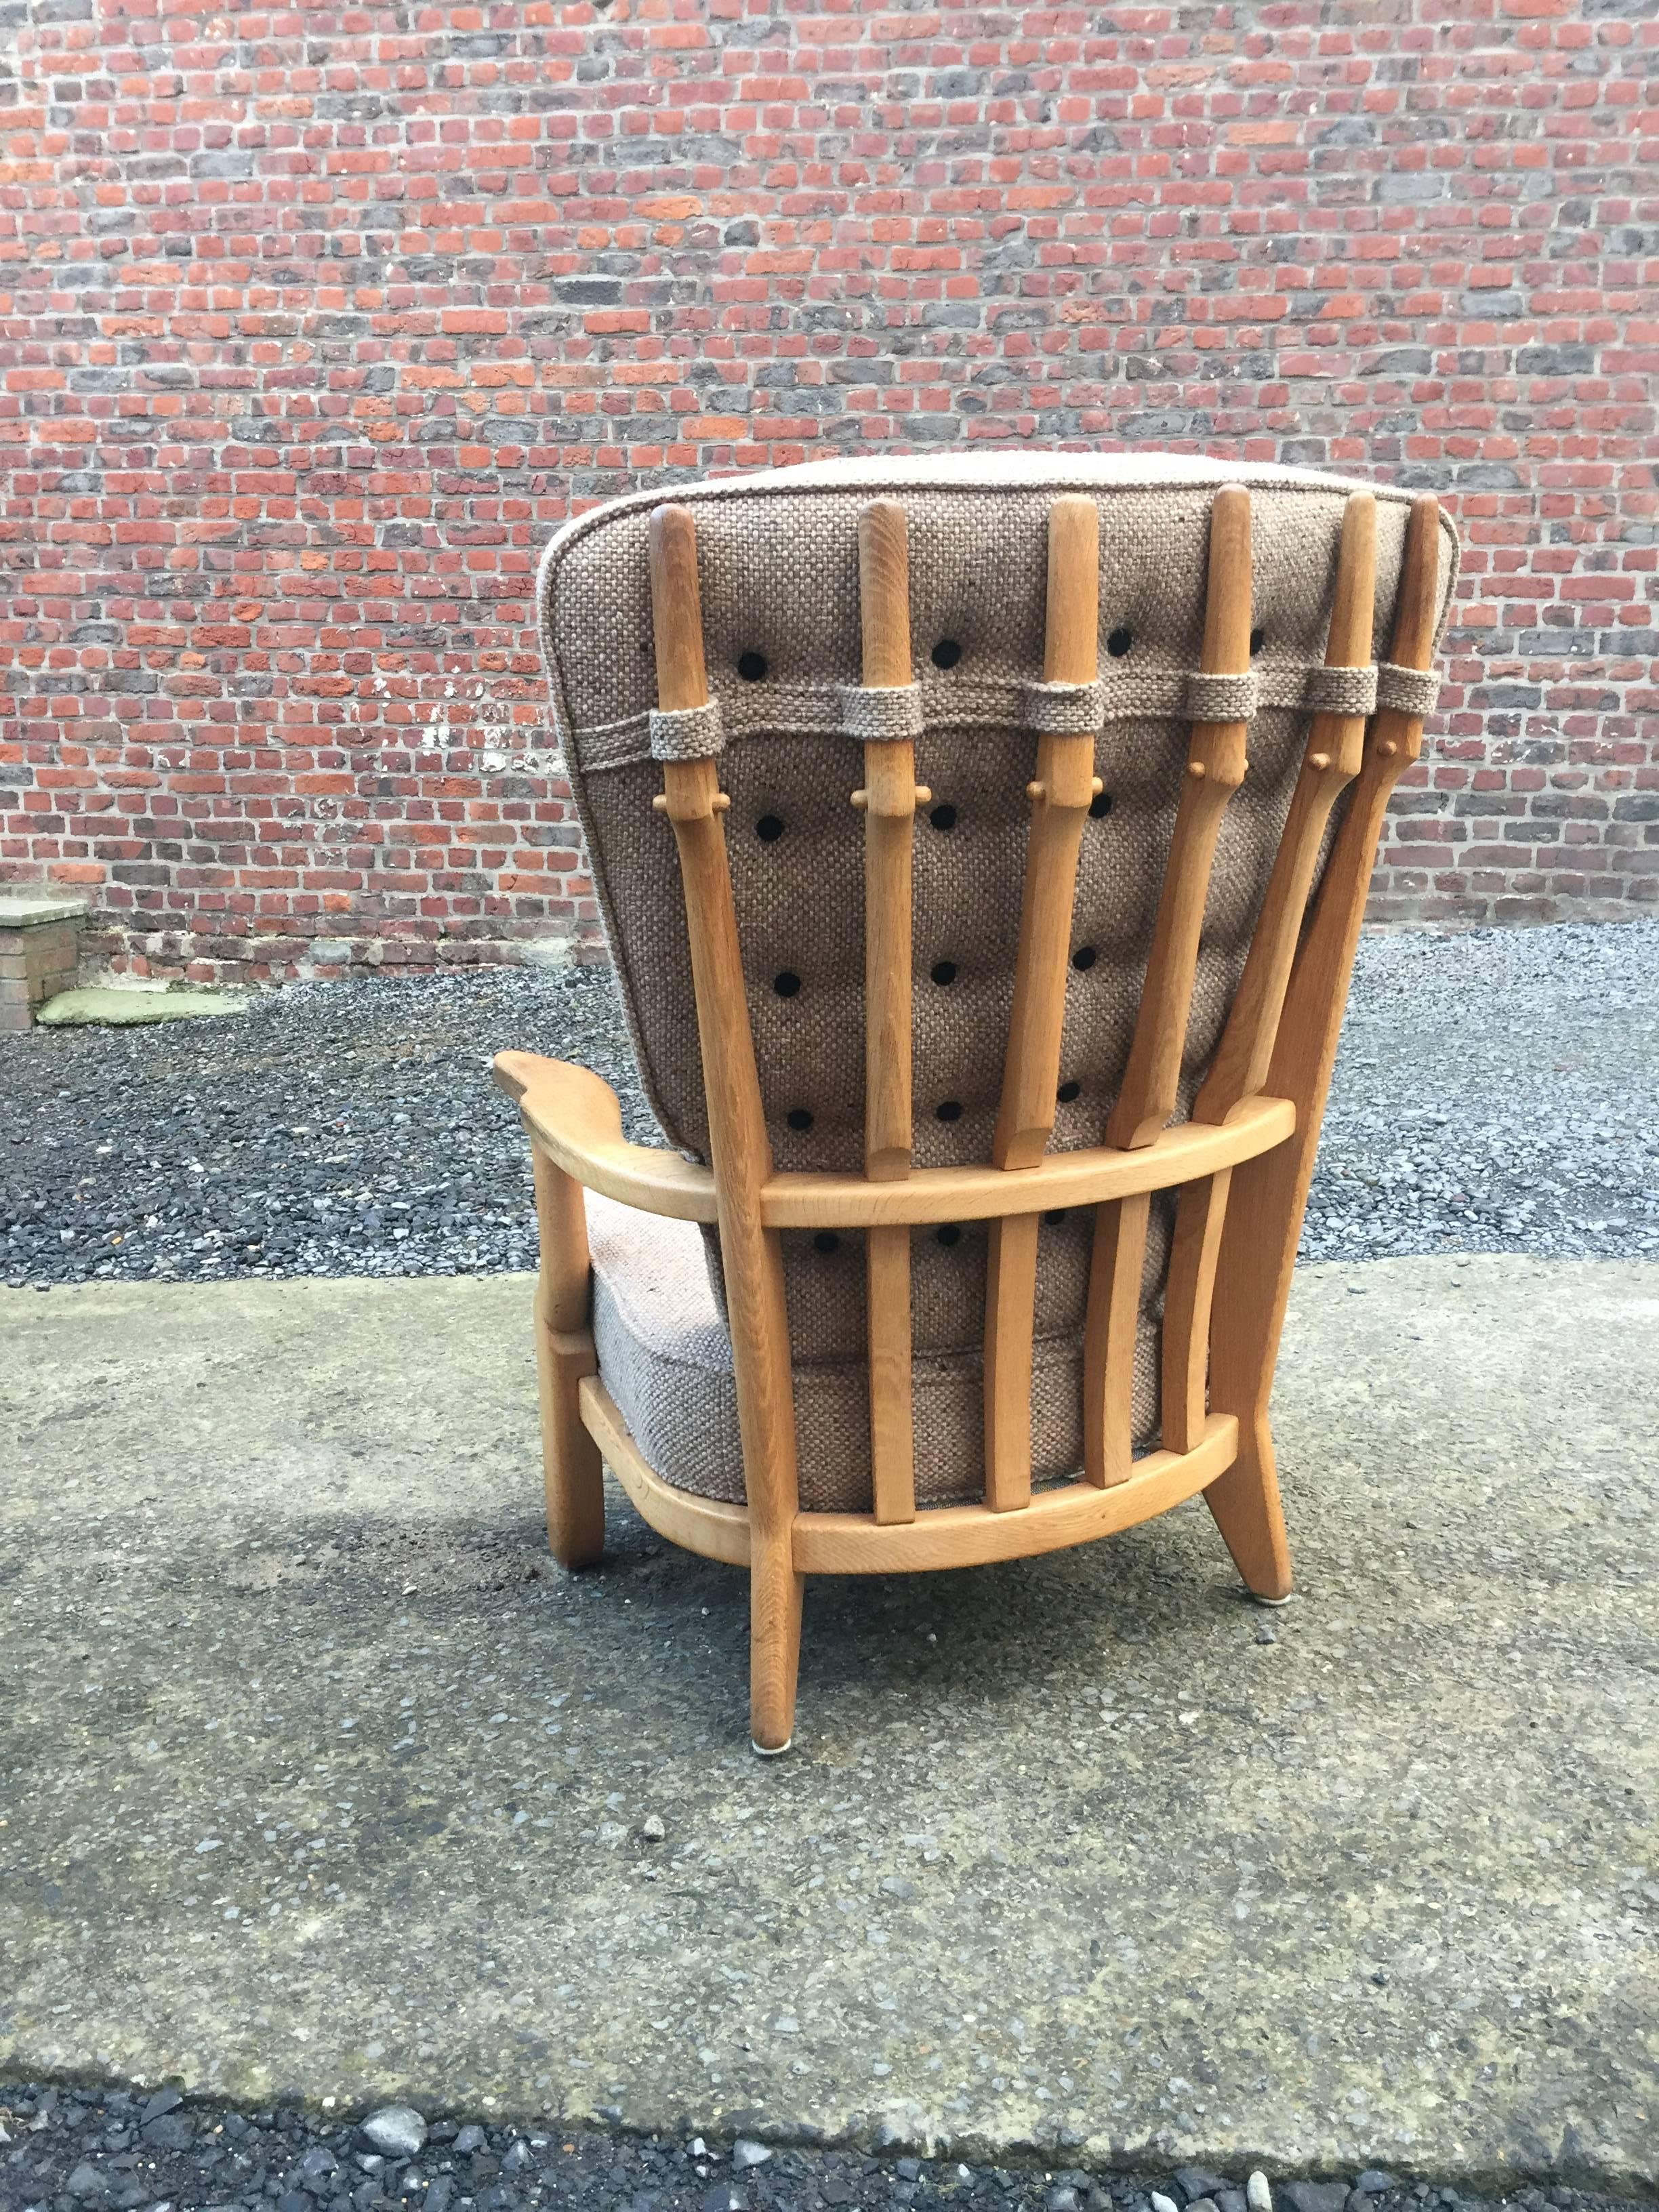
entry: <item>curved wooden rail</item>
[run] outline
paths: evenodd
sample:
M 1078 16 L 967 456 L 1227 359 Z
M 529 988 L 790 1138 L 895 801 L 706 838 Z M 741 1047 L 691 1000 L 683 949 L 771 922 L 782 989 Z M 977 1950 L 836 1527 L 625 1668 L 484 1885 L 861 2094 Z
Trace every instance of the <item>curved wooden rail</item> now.
M 975 1504 L 923 1509 L 911 1522 L 884 1525 L 869 1514 L 802 1511 L 793 1521 L 791 1539 L 794 1571 L 805 1574 L 879 1573 L 965 1566 L 1032 1556 L 1115 1534 L 1198 1494 L 1227 1471 L 1237 1450 L 1238 1423 L 1233 1416 L 1212 1416 L 1194 1449 L 1183 1454 L 1158 1450 L 1137 1462 L 1128 1479 L 1108 1489 L 1078 1481 L 1037 1492 L 1018 1512 L 1000 1512 Z M 581 1417 L 589 1434 L 644 1519 L 662 1535 L 687 1549 L 738 1566 L 750 1564 L 750 1524 L 746 1508 L 698 1497 L 667 1483 L 649 1467 L 602 1382 L 590 1376 L 580 1383 Z
M 1260 1095 L 1240 1104 L 1224 1125 L 1181 1124 L 1135 1152 L 1099 1146 L 1048 1155 L 1017 1176 L 988 1164 L 917 1170 L 902 1183 L 872 1183 L 859 1176 L 800 1172 L 773 1174 L 761 1188 L 762 1220 L 768 1230 L 927 1225 L 1091 1205 L 1195 1182 L 1268 1152 L 1294 1134 L 1296 1109 L 1289 1100 Z M 496 1079 L 517 1101 L 535 1139 L 562 1170 L 589 1188 L 644 1212 L 702 1222 L 716 1218 L 713 1172 L 662 1149 L 632 1145 L 621 1135 L 620 1103 L 608 1085 L 585 1068 L 511 1052 L 496 1056 Z
M 641 1211 L 680 1219 L 712 1222 L 716 1218 L 715 1182 L 712 1171 L 663 1148 L 635 1145 L 623 1136 L 620 1102 L 611 1087 L 586 1068 L 530 1054 L 512 1051 L 497 1054 L 492 1065 L 495 1083 L 517 1103 L 533 1139 L 561 1170 L 587 1188 Z

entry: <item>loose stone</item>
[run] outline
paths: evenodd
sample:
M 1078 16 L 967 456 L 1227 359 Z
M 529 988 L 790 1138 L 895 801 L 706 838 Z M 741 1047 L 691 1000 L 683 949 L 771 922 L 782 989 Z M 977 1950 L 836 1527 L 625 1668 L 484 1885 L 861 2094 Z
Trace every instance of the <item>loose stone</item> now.
M 428 2132 L 422 2116 L 408 2106 L 394 2105 L 379 2109 L 362 2122 L 360 2132 L 373 2148 L 390 2158 L 411 2158 L 417 2155 L 426 2142 Z
M 1249 2212 L 1272 2212 L 1272 2191 L 1265 2173 L 1256 2169 L 1248 2176 L 1246 2188 L 1246 2197 Z
M 1228 2185 L 1224 2178 L 1207 2170 L 1191 2166 L 1175 2169 L 1174 2179 L 1177 2186 L 1190 2205 L 1201 2199 L 1215 2199 Z

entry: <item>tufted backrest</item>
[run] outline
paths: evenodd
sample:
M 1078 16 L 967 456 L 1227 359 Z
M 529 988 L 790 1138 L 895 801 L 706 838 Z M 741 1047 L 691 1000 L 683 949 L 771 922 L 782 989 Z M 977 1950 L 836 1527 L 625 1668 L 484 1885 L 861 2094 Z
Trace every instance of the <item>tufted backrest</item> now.
M 694 728 L 658 714 L 648 545 L 655 492 L 620 499 L 569 524 L 547 550 L 540 581 L 541 621 L 556 720 L 647 1093 L 670 1143 L 706 1158 L 709 1143 L 684 899 L 673 835 L 653 802 L 676 746 L 718 752 L 727 851 L 766 1127 L 778 1169 L 858 1171 L 864 1156 L 865 829 L 854 805 L 871 709 L 860 704 L 860 514 L 875 497 L 902 501 L 908 524 L 916 776 L 931 795 L 917 813 L 914 846 L 914 1161 L 921 1168 L 989 1160 L 1003 1083 L 1031 808 L 1028 795 L 1042 720 L 1048 520 L 1057 497 L 1085 494 L 1099 511 L 1098 691 L 1091 701 L 1098 792 L 1082 825 L 1052 1148 L 1099 1146 L 1125 1073 L 1194 718 L 1249 720 L 1248 773 L 1222 817 L 1204 915 L 1175 1118 L 1185 1116 L 1220 1039 L 1276 854 L 1315 707 L 1364 711 L 1322 666 L 1345 507 L 1357 486 L 1336 477 L 1172 456 L 1002 455 L 824 464 L 674 489 L 694 517 L 709 705 Z M 866 1345 L 862 1240 L 799 1232 L 783 1237 L 791 1343 L 797 1361 L 856 1360 Z M 1251 493 L 1251 681 L 1224 694 L 1198 681 L 1213 497 L 1230 484 Z M 985 1331 L 985 1228 L 916 1232 L 911 1296 L 917 1356 L 976 1352 Z M 1091 1230 L 1084 1216 L 1045 1223 L 1035 1322 L 1039 1340 L 1081 1329 Z M 1378 488 L 1374 637 L 1390 636 L 1410 499 Z M 1159 1202 L 1151 1226 L 1142 1317 L 1156 1326 L 1172 1209 Z M 1137 1437 L 1156 1425 L 1156 1363 L 1136 1391 Z M 1441 526 L 1438 619 L 1455 580 L 1456 538 Z

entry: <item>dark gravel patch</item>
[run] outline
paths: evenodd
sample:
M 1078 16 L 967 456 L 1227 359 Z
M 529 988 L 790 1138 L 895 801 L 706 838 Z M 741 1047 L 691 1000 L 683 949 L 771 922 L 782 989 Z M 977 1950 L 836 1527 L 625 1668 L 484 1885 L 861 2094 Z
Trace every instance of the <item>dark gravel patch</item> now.
M 530 1268 L 536 1248 L 526 1153 L 516 1112 L 489 1081 L 489 1056 L 511 1046 L 585 1061 L 617 1087 L 630 1134 L 652 1136 L 615 992 L 605 971 L 495 970 L 465 975 L 296 986 L 258 998 L 245 1018 L 128 1030 L 41 1030 L 0 1041 L 0 1136 L 6 1163 L 0 1205 L 0 1277 L 13 1285 L 94 1279 L 212 1279 L 237 1275 L 473 1273 Z M 1358 1258 L 1454 1250 L 1634 1257 L 1659 1254 L 1659 921 L 1611 926 L 1371 939 L 1364 944 L 1304 1242 L 1304 1258 Z
M 232 2212 L 535 2212 L 535 2208 L 613 2207 L 622 2212 L 811 2212 L 821 2207 L 995 2207 L 998 2212 L 1152 2212 L 1153 2191 L 1200 2212 L 1246 2212 L 1244 2171 L 1224 2177 L 1191 2168 L 1152 2178 L 1042 2167 L 1000 2168 L 738 2140 L 653 2139 L 563 2130 L 554 2121 L 522 2129 L 451 2118 L 418 2124 L 426 2139 L 414 2157 L 380 2156 L 360 2124 L 292 2112 L 241 2112 L 158 2092 L 0 2086 L 0 2212 L 140 2212 L 140 2208 L 221 2207 Z M 1488 2197 L 1375 2170 L 1332 2181 L 1273 2177 L 1273 2212 L 1442 2212 L 1442 2208 L 1528 2212 L 1622 2212 L 1621 2200 L 1556 2185 Z
M 520 1117 L 489 1078 L 494 1053 L 516 1048 L 581 1060 L 611 1081 L 626 1100 L 630 1134 L 652 1137 L 617 995 L 607 971 L 491 969 L 464 975 L 296 986 L 257 997 L 243 1017 L 132 1029 L 40 1030 L 0 1042 L 0 1136 L 7 1159 L 0 1207 L 0 1267 L 8 1282 L 495 1273 L 534 1266 L 533 1197 Z

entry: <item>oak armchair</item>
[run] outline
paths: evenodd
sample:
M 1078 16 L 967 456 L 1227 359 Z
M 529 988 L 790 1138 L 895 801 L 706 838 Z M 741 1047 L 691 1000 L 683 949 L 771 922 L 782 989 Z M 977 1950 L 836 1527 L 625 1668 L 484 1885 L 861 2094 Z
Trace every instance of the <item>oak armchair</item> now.
M 1279 1333 L 1370 875 L 1389 793 L 1419 750 L 1457 545 L 1435 501 L 1302 472 L 1165 457 L 1004 456 L 816 465 L 617 501 L 566 527 L 544 559 L 540 610 L 556 716 L 647 1090 L 672 1150 L 626 1142 L 615 1095 L 585 1070 L 513 1052 L 495 1062 L 531 1137 L 542 1244 L 537 1319 L 550 1542 L 568 1566 L 596 1560 L 604 1545 L 603 1462 L 665 1537 L 750 1571 L 752 1741 L 769 1753 L 792 1738 L 804 1576 L 957 1566 L 1031 1555 L 1121 1531 L 1201 1491 L 1247 1587 L 1269 1602 L 1291 1588 L 1267 1409 Z

